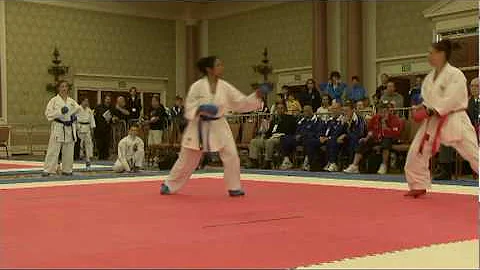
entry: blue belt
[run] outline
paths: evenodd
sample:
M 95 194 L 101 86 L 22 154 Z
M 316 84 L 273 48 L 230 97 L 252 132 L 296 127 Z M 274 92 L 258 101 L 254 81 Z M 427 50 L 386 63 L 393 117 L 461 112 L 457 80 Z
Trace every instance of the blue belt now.
M 203 122 L 208 122 L 220 119 L 222 117 L 220 117 L 200 116 L 199 122 L 198 125 L 199 146 L 199 147 L 201 151 L 204 147 L 205 148 L 207 153 L 210 153 L 209 138 L 210 129 L 208 127 L 206 134 L 206 141 L 204 144 L 203 139 L 202 132 Z

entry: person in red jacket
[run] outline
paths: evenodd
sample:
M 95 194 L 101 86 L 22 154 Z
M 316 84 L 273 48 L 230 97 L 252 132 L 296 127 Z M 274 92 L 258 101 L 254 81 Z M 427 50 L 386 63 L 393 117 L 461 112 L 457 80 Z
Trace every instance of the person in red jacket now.
M 343 171 L 346 173 L 359 173 L 359 164 L 363 156 L 372 151 L 375 146 L 380 146 L 382 150 L 383 161 L 378 171 L 379 174 L 386 174 L 388 170 L 388 161 L 392 146 L 399 138 L 404 126 L 403 120 L 396 115 L 392 113 L 391 109 L 394 105 L 387 101 L 385 101 L 378 105 L 378 113 L 372 117 L 368 125 L 368 135 L 364 138 L 360 139 L 360 143 L 356 150 L 353 163 L 348 168 Z

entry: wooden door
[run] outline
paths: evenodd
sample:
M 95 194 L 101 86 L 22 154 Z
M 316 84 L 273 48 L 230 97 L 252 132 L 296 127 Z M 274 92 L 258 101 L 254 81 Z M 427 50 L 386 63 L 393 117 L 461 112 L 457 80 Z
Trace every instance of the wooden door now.
M 479 58 L 479 52 L 478 48 L 479 44 L 479 35 L 469 36 L 456 39 L 452 39 L 452 41 L 457 43 L 461 46 L 459 49 L 452 52 L 451 58 L 449 62 L 454 66 L 459 67 L 467 67 L 478 66 Z
M 98 104 L 97 95 L 98 91 L 96 90 L 78 90 L 78 101 L 79 105 L 80 103 L 83 99 L 85 97 L 88 99 L 90 108 L 92 108 L 92 109 Z

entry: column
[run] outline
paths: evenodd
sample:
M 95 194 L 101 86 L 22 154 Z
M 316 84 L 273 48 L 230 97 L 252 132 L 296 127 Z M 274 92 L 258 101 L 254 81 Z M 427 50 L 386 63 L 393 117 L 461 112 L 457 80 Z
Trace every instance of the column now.
M 344 81 L 350 82 L 352 76 L 356 75 L 360 76 L 362 73 L 362 56 L 363 52 L 362 47 L 363 47 L 362 38 L 362 2 L 358 1 L 352 1 L 347 3 L 347 67 L 347 75 Z
M 176 23 L 176 81 L 175 79 L 176 85 L 176 90 L 175 94 L 181 96 L 185 98 L 187 90 L 186 77 L 186 26 L 185 21 L 181 20 L 177 20 Z
M 201 20 L 199 24 L 199 57 L 206 57 L 209 55 L 208 30 L 208 20 Z
M 186 82 L 187 86 L 191 85 L 194 82 L 199 78 L 199 73 L 196 67 L 196 63 L 199 58 L 199 40 L 198 35 L 199 31 L 198 22 L 197 20 L 187 20 L 186 25 Z
M 362 7 L 363 39 L 363 73 L 362 77 L 364 87 L 368 90 L 368 96 L 371 97 L 375 92 L 377 82 L 376 80 L 377 76 L 376 53 L 376 2 L 372 1 L 362 1 Z
M 345 25 L 342 21 L 342 11 L 341 7 L 342 3 L 341 1 L 327 1 L 327 38 L 328 62 L 328 73 L 335 70 L 342 73 L 342 63 L 341 59 L 342 55 L 342 25 Z
M 6 124 L 7 120 L 7 70 L 6 51 L 7 53 L 6 46 L 6 13 L 5 9 L 6 1 L 0 0 L 0 121 Z
M 313 1 L 313 45 L 312 74 L 313 78 L 318 82 L 316 83 L 326 82 L 328 77 L 328 65 L 327 42 L 327 1 Z

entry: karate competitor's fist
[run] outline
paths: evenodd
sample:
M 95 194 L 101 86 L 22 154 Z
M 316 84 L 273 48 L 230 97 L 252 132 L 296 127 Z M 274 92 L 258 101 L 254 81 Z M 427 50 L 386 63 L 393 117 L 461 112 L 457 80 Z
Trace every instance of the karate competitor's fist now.
M 198 113 L 201 115 L 213 116 L 217 114 L 218 112 L 218 108 L 216 105 L 212 104 L 201 104 L 198 109 Z
M 67 114 L 69 110 L 67 106 L 63 106 L 65 107 L 62 107 L 61 112 L 63 114 Z

